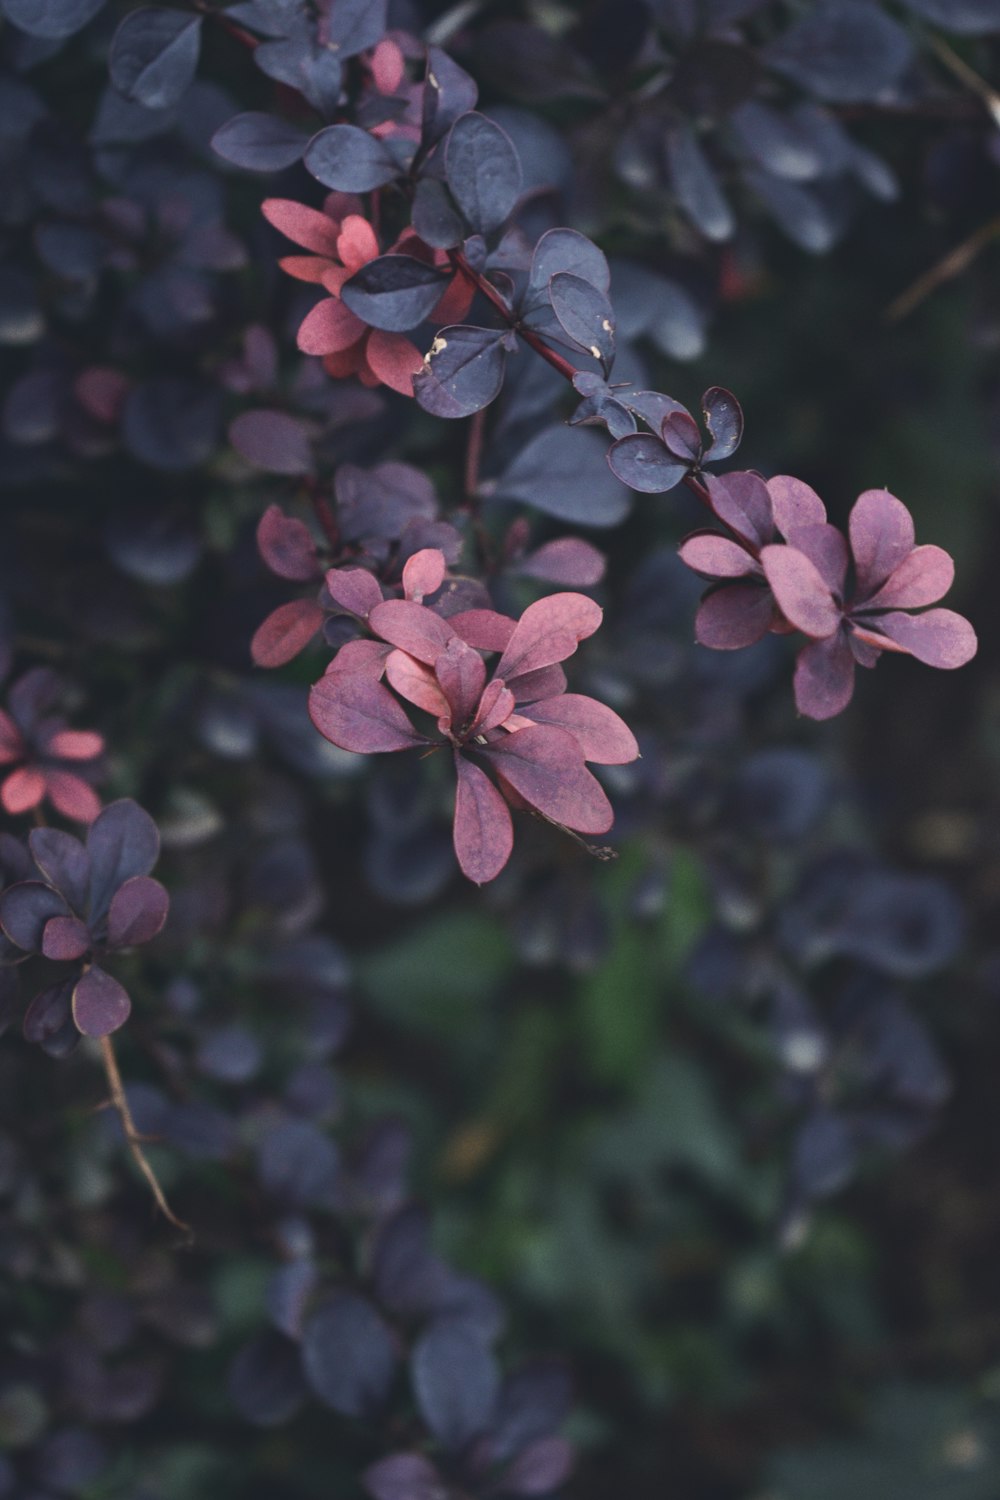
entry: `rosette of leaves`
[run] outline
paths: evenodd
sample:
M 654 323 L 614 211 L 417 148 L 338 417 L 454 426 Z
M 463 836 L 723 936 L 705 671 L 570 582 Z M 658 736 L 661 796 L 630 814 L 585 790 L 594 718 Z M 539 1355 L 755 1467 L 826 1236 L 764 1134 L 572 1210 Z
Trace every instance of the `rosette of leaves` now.
M 8 940 L 25 955 L 37 955 L 65 967 L 62 978 L 38 992 L 29 1005 L 23 1026 L 28 1040 L 75 1042 L 77 1033 L 100 1038 L 117 1030 L 129 1016 L 132 1002 L 124 986 L 103 967 L 108 957 L 151 941 L 165 924 L 170 900 L 164 887 L 149 875 L 159 856 L 159 835 L 152 817 L 130 798 L 109 804 L 91 824 L 85 845 L 68 833 L 48 828 L 34 828 L 29 837 L 30 854 L 39 878 L 20 881 L 6 890 L 0 900 L 0 923 Z
M 104 750 L 104 739 L 96 732 L 68 728 L 64 719 L 52 712 L 63 688 L 58 675 L 48 668 L 32 668 L 11 685 L 7 699 L 9 713 L 0 709 L 0 767 L 4 767 L 0 801 L 8 814 L 19 814 L 38 808 L 46 799 L 64 816 L 89 824 L 100 811 L 100 800 L 93 788 L 76 767 L 91 767 Z

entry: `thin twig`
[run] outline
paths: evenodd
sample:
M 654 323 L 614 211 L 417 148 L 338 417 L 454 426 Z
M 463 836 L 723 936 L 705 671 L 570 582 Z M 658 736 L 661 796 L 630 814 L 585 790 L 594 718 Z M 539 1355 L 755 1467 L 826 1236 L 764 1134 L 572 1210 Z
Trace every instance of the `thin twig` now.
M 964 241 L 947 253 L 939 262 L 923 273 L 886 308 L 884 316 L 888 322 L 898 321 L 910 314 L 923 300 L 944 283 L 962 273 L 988 244 L 1000 235 L 1000 214 L 980 227 Z
M 186 1234 L 191 1234 L 191 1227 L 175 1215 L 170 1207 L 153 1169 L 142 1148 L 142 1137 L 135 1124 L 126 1096 L 111 1037 L 106 1035 L 100 1039 L 101 1055 L 112 1103 L 119 1116 L 128 1148 L 137 1166 L 149 1185 L 157 1206 L 170 1223 Z
M 929 39 L 933 49 L 944 66 L 972 92 L 980 98 L 995 123 L 1000 127 L 1000 94 L 958 54 L 950 46 L 943 38 L 932 34 Z
M 571 363 L 548 346 L 536 334 L 522 326 L 497 289 L 483 276 L 472 267 L 462 252 L 452 249 L 449 254 L 452 265 L 466 277 L 490 302 L 508 326 L 566 379 L 571 382 L 579 372 Z

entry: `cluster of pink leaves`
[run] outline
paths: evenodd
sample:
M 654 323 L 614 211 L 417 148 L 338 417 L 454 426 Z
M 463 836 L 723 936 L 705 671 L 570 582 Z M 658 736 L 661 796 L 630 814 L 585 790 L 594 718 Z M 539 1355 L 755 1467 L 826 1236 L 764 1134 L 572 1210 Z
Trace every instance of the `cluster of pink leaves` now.
M 750 470 L 704 479 L 711 507 L 729 534 L 706 530 L 693 533 L 681 545 L 680 557 L 691 569 L 716 583 L 703 598 L 696 619 L 696 638 L 701 644 L 726 651 L 755 643 L 769 631 L 799 630 L 810 639 L 798 655 L 793 685 L 799 712 L 821 721 L 841 712 L 853 696 L 855 666 L 873 667 L 884 650 L 908 654 L 931 666 L 952 670 L 970 661 L 978 646 L 970 622 L 949 609 L 926 609 L 945 596 L 955 576 L 952 558 L 936 545 L 916 545 L 913 520 L 906 506 L 886 490 L 868 490 L 858 497 L 849 517 L 848 538 L 827 522 L 825 507 L 816 492 L 802 481 L 782 474 L 766 482 Z
M 344 282 L 381 254 L 375 231 L 363 216 L 361 201 L 352 195 L 335 192 L 326 197 L 323 212 L 288 199 L 266 199 L 261 208 L 271 225 L 310 254 L 282 257 L 281 268 L 294 278 L 322 287 L 328 294 L 307 315 L 298 329 L 297 343 L 302 352 L 323 357 L 324 368 L 334 378 L 355 375 L 366 386 L 383 384 L 404 395 L 413 396 L 413 376 L 423 368 L 423 355 L 406 335 L 369 327 L 339 299 Z M 475 291 L 471 283 L 457 273 L 450 281 L 431 317 L 441 325 L 462 320 L 469 308 Z M 431 249 L 409 229 L 385 253 L 407 255 L 440 267 L 448 265 L 447 252 Z
M 50 713 L 62 687 L 56 675 L 48 667 L 29 670 L 10 687 L 7 700 L 9 712 L 0 709 L 0 767 L 10 767 L 0 785 L 0 805 L 13 816 L 35 810 L 47 799 L 61 815 L 83 823 L 91 823 L 100 811 L 101 802 L 90 783 L 73 768 L 80 764 L 95 762 L 105 749 L 102 736 L 95 732 L 66 728 L 65 720 Z
M 408 598 L 385 600 L 375 579 L 363 569 L 343 569 L 328 576 L 339 603 L 367 626 L 369 637 L 344 644 L 310 694 L 309 714 L 321 734 L 344 750 L 367 754 L 439 746 L 452 748 L 457 782 L 453 841 L 462 873 L 479 884 L 494 879 L 510 858 L 513 842 L 510 806 L 532 809 L 550 821 L 581 834 L 604 834 L 614 821 L 610 802 L 585 763 L 620 764 L 634 760 L 639 753 L 633 734 L 615 712 L 592 698 L 568 692 L 562 663 L 599 627 L 603 611 L 587 596 L 570 592 L 551 595 L 529 606 L 517 621 L 490 609 L 470 609 L 445 618 L 420 601 L 438 590 L 445 576 L 445 558 L 435 549 L 425 549 L 407 562 L 404 578 Z M 421 710 L 436 722 L 436 734 L 416 728 L 403 703 Z M 500 654 L 491 672 L 484 657 Z

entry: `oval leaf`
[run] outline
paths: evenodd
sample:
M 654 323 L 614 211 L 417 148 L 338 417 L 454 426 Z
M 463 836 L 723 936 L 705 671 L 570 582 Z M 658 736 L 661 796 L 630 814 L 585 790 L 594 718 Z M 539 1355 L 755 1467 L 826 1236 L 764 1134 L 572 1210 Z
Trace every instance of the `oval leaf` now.
M 117 980 L 95 965 L 81 977 L 74 988 L 72 998 L 73 1019 L 78 1029 L 85 1035 L 98 1038 L 111 1034 L 123 1025 L 131 1012 L 131 1002 L 127 993 Z
M 112 83 L 128 99 L 151 109 L 166 109 L 177 103 L 186 92 L 195 75 L 200 51 L 201 17 L 156 7 L 134 10 L 123 19 L 112 41 L 109 58 L 109 70 Z
M 445 147 L 445 173 L 452 196 L 467 222 L 476 233 L 487 233 L 503 224 L 513 208 L 521 189 L 521 166 L 516 150 L 506 132 L 478 112 L 471 111 L 458 118 L 451 130 Z
M 390 254 L 368 262 L 342 286 L 340 296 L 345 305 L 367 325 L 389 332 L 404 332 L 416 327 L 427 319 L 440 299 L 449 279 L 443 273 L 411 256 Z

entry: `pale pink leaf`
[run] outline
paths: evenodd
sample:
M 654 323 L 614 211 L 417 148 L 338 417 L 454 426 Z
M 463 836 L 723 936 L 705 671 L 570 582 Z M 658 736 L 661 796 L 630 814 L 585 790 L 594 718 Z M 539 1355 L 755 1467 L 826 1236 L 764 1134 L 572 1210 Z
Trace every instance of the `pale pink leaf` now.
M 59 729 L 52 734 L 45 745 L 45 753 L 63 760 L 74 761 L 86 761 L 94 759 L 104 751 L 105 746 L 103 737 L 98 733 L 91 731 Z
M 886 489 L 873 489 L 862 493 L 853 506 L 849 519 L 849 537 L 857 571 L 856 590 L 859 597 L 867 598 L 886 581 L 913 548 L 915 540 L 913 520 L 906 506 Z
M 271 198 L 262 203 L 261 210 L 266 219 L 280 232 L 295 243 L 319 255 L 336 258 L 339 232 L 339 225 L 325 214 L 292 200 Z
M 388 600 L 380 603 L 370 611 L 369 624 L 373 632 L 428 665 L 433 666 L 438 656 L 455 634 L 450 624 L 425 606 L 406 600 Z
M 937 603 L 949 590 L 954 579 L 954 563 L 949 554 L 937 545 L 923 545 L 914 548 L 893 571 L 879 590 L 864 602 L 865 610 L 876 608 L 911 609 Z
M 413 397 L 413 377 L 424 368 L 423 356 L 413 343 L 402 334 L 372 328 L 365 345 L 365 358 L 369 369 L 380 383 L 402 395 Z
M 531 705 L 522 711 L 523 716 L 537 723 L 556 725 L 569 731 L 579 744 L 585 760 L 600 764 L 626 764 L 638 758 L 639 752 L 634 735 L 617 713 L 597 700 L 584 695 L 566 693 Z
M 439 684 L 433 670 L 403 651 L 396 648 L 390 652 L 385 661 L 385 675 L 391 686 L 407 701 L 438 718 L 451 722 L 451 712 L 448 701 Z
M 497 666 L 497 675 L 509 681 L 512 677 L 560 662 L 573 653 L 578 643 L 593 634 L 601 623 L 603 612 L 593 600 L 580 593 L 560 593 L 545 597 L 528 606 L 521 616 Z
M 7 776 L 0 788 L 0 801 L 7 812 L 15 815 L 25 812 L 38 805 L 43 799 L 46 789 L 46 781 L 43 773 L 34 767 L 24 766 L 14 771 Z
M 978 642 L 973 626 L 963 617 L 950 609 L 933 609 L 917 616 L 895 611 L 878 617 L 870 623 L 919 661 L 941 669 L 956 669 L 966 664 L 976 653 Z
M 54 807 L 65 817 L 84 823 L 92 823 L 101 810 L 101 802 L 93 788 L 79 776 L 69 772 L 52 769 L 45 772 L 46 791 Z
M 306 316 L 298 330 L 297 345 L 302 352 L 313 355 L 325 355 L 346 350 L 356 343 L 366 330 L 366 325 L 337 298 L 329 297 L 320 301 Z
M 592 587 L 600 582 L 606 572 L 605 556 L 591 543 L 576 537 L 563 537 L 545 543 L 519 562 L 516 569 L 521 574 L 577 588 Z
M 402 570 L 402 580 L 405 597 L 418 603 L 422 602 L 425 596 L 436 592 L 441 586 L 445 578 L 446 565 L 443 553 L 438 548 L 424 548 L 409 557 Z
M 849 552 L 846 540 L 841 532 L 832 525 L 822 523 L 793 528 L 788 539 L 789 545 L 806 556 L 813 564 L 831 593 L 842 600 L 849 562 Z
M 825 638 L 836 630 L 841 620 L 841 612 L 834 600 L 829 587 L 812 561 L 803 553 L 788 545 L 775 544 L 765 547 L 761 553 L 761 563 L 779 609 L 789 623 L 813 638 Z
M 460 868 L 467 878 L 479 885 L 495 878 L 507 863 L 513 847 L 513 827 L 509 809 L 500 793 L 484 772 L 460 753 L 455 754 L 457 781 L 453 834 L 454 845 Z
M 843 631 L 839 631 L 825 639 L 813 641 L 799 652 L 794 673 L 794 689 L 796 704 L 800 713 L 815 720 L 829 719 L 842 711 L 851 699 L 854 685 L 854 658 Z
M 378 241 L 371 225 L 359 214 L 351 214 L 343 219 L 337 243 L 337 254 L 342 264 L 353 272 L 377 257 L 379 253 Z
M 502 680 L 495 678 L 487 685 L 482 694 L 475 719 L 470 729 L 469 734 L 485 734 L 505 724 L 514 709 L 515 703 L 514 697 Z
M 384 673 L 386 660 L 391 648 L 386 644 L 372 640 L 349 641 L 342 646 L 326 668 L 325 675 L 357 675 L 373 681 L 379 681 Z
M 251 657 L 256 665 L 269 668 L 279 667 L 291 660 L 306 647 L 324 623 L 324 612 L 314 600 L 294 600 L 278 607 L 259 626 L 251 642 Z
M 21 758 L 25 752 L 23 737 L 18 727 L 14 721 L 4 710 L 0 709 L 0 764 L 7 764 Z
M 734 578 L 758 571 L 756 561 L 738 542 L 714 532 L 698 532 L 686 538 L 679 549 L 680 559 L 692 570 L 710 578 Z
M 776 475 L 767 481 L 767 488 L 771 502 L 774 524 L 781 535 L 788 539 L 790 531 L 801 527 L 825 524 L 827 518 L 824 504 L 816 492 L 802 480 L 788 475 Z

